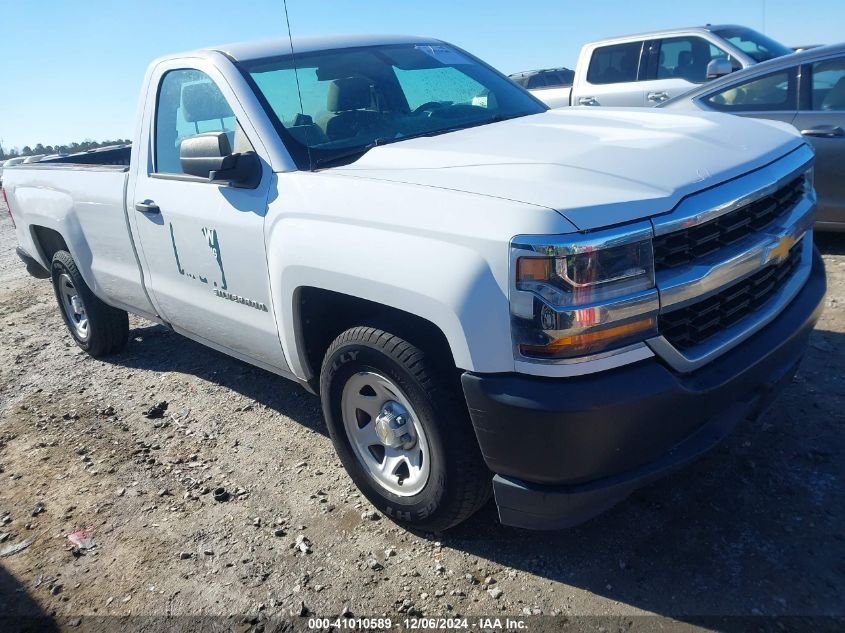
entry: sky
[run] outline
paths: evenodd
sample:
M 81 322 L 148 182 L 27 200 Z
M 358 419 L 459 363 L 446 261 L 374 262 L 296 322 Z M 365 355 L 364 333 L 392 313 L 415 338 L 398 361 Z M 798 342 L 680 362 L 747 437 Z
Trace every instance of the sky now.
M 287 37 L 283 0 L 68 0 L 45 0 L 36 2 L 4 2 L 0 14 L 0 143 L 5 148 L 133 137 L 137 100 L 147 64 L 157 56 L 231 42 Z M 539 68 L 563 66 L 574 67 L 581 46 L 589 41 L 650 30 L 708 23 L 736 23 L 755 28 L 790 46 L 845 41 L 845 0 L 745 0 L 690 2 L 679 0 L 529 0 L 521 2 L 494 0 L 287 0 L 293 36 L 365 33 L 397 33 L 440 38 L 462 47 L 506 73 Z

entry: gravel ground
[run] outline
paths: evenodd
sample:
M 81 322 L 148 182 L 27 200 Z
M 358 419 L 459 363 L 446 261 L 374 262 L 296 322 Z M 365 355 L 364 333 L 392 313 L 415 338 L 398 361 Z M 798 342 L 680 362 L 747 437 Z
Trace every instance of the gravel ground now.
M 742 425 L 724 444 L 690 467 L 639 492 L 613 510 L 574 530 L 538 534 L 499 526 L 492 502 L 464 525 L 442 535 L 414 535 L 379 516 L 353 486 L 337 460 L 323 424 L 318 399 L 284 380 L 215 352 L 135 317 L 127 350 L 105 362 L 92 360 L 73 345 L 60 319 L 49 283 L 29 278 L 14 254 L 15 234 L 3 208 L 0 218 L 0 317 L 5 341 L 0 351 L 0 519 L 0 551 L 34 540 L 28 548 L 0 558 L 0 615 L 7 626 L 25 616 L 43 615 L 63 630 L 90 616 L 213 616 L 239 630 L 266 629 L 278 617 L 304 623 L 300 614 L 374 616 L 487 616 L 565 615 L 570 623 L 613 622 L 621 631 L 657 621 L 636 616 L 658 614 L 662 623 L 725 630 L 741 620 L 701 620 L 705 616 L 844 616 L 845 531 L 843 411 L 845 407 L 845 235 L 818 238 L 830 278 L 826 307 L 799 376 L 763 420 Z M 75 549 L 67 536 L 80 529 L 92 540 Z M 222 486 L 232 494 L 227 502 L 216 502 L 211 491 Z M 160 402 L 167 405 L 160 418 L 143 415 Z

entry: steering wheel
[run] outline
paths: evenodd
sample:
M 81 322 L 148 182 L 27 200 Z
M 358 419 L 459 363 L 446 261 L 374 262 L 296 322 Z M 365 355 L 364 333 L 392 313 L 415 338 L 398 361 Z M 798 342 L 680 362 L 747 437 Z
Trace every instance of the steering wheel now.
M 430 101 L 425 103 L 424 103 L 413 110 L 413 114 L 417 114 L 421 113 L 425 111 L 430 111 L 442 108 L 446 105 L 437 101 Z

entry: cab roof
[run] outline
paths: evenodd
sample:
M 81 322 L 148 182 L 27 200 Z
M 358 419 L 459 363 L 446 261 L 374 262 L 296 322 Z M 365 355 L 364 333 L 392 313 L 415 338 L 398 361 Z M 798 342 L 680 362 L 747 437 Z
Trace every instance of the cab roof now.
M 281 38 L 272 40 L 236 43 L 211 47 L 205 50 L 220 52 L 237 61 L 244 61 L 290 55 L 292 51 L 296 53 L 304 53 L 358 47 L 401 44 L 424 44 L 443 43 L 440 39 L 415 36 L 399 35 L 337 35 L 333 36 L 307 37 L 292 38 L 293 50 L 290 38 Z
M 594 43 L 614 40 L 641 39 L 658 39 L 677 32 L 712 32 L 727 29 L 747 29 L 750 27 L 734 24 L 707 24 L 705 25 L 699 25 L 683 27 L 662 29 L 645 32 L 606 38 L 592 42 Z

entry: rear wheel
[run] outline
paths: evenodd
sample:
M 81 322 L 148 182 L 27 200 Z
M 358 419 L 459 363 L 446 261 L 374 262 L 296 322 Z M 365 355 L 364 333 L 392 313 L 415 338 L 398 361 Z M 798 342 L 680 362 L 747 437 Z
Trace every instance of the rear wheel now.
M 450 389 L 422 350 L 403 338 L 374 327 L 355 327 L 341 334 L 330 347 L 324 359 L 321 375 L 321 395 L 324 413 L 334 445 L 344 466 L 358 487 L 380 511 L 408 527 L 438 531 L 449 528 L 466 519 L 483 505 L 490 496 L 491 476 L 484 463 L 464 405 L 455 389 Z
M 56 297 L 64 322 L 77 345 L 95 358 L 121 351 L 128 341 L 128 314 L 124 311 L 105 304 L 93 294 L 85 282 L 69 252 L 65 251 L 57 251 L 53 257 L 51 268 L 51 276 Z

